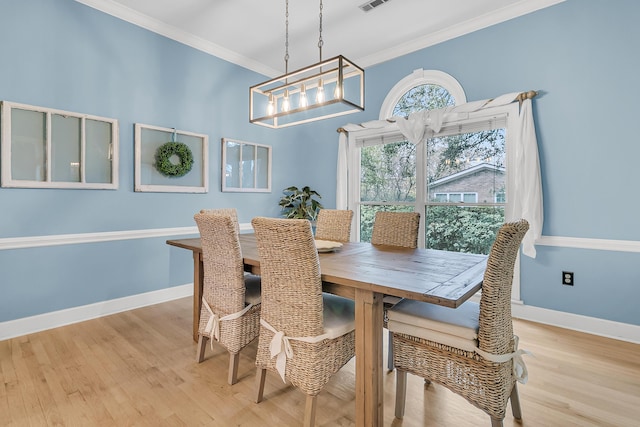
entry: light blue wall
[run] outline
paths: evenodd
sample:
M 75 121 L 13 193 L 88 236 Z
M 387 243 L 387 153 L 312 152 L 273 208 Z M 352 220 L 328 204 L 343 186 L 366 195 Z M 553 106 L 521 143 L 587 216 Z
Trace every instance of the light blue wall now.
M 612 240 L 640 241 L 640 227 L 637 220 L 640 207 L 637 185 L 640 181 L 640 144 L 634 126 L 638 112 L 640 61 L 640 26 L 636 23 L 640 13 L 640 3 L 632 0 L 609 2 L 598 0 L 570 0 L 551 7 L 367 69 L 367 119 L 374 119 L 387 92 L 396 82 L 418 68 L 442 70 L 454 76 L 464 87 L 468 100 L 480 100 L 515 91 L 540 90 L 543 94 L 533 100 L 543 180 L 545 223 L 542 235 Z M 554 310 L 640 325 L 640 310 L 636 309 L 640 296 L 640 253 L 538 246 L 536 259 L 522 257 L 521 296 L 525 304 Z M 575 272 L 575 287 L 561 285 L 562 270 Z
M 191 226 L 193 213 L 203 207 L 237 206 L 242 223 L 257 215 L 277 216 L 280 190 L 288 185 L 310 185 L 319 191 L 328 207 L 334 206 L 337 127 L 378 118 L 381 102 L 394 84 L 417 68 L 442 70 L 454 76 L 464 87 L 469 101 L 490 98 L 504 93 L 534 89 L 543 92 L 534 102 L 545 199 L 545 236 L 640 241 L 640 228 L 635 220 L 640 203 L 634 183 L 640 182 L 640 148 L 632 122 L 638 112 L 640 61 L 638 54 L 640 3 L 633 0 L 568 0 L 563 3 L 366 69 L 366 112 L 278 131 L 250 125 L 247 118 L 248 86 L 263 80 L 261 76 L 68 0 L 25 0 L 0 3 L 0 99 L 116 118 L 120 121 L 120 187 L 119 191 L 0 189 L 0 238 L 41 235 Z M 116 242 L 0 251 L 0 322 L 60 309 L 191 282 L 191 257 L 185 251 L 167 248 L 162 238 Z M 537 259 L 522 258 L 522 298 L 527 305 L 640 325 L 636 301 L 640 300 L 640 253 L 539 246 Z M 210 135 L 210 191 L 206 195 L 133 193 L 133 124 L 137 122 L 203 133 Z M 219 139 L 225 136 L 274 146 L 274 191 L 270 194 L 236 194 L 219 192 Z M 575 271 L 575 287 L 560 285 L 561 270 Z
M 0 1 L 0 100 L 4 100 L 118 119 L 120 128 L 120 188 L 116 190 L 69 190 L 0 188 L 0 239 L 34 236 L 153 229 L 195 226 L 192 215 L 202 208 L 234 206 L 238 209 L 241 223 L 257 215 L 278 216 L 281 190 L 291 185 L 311 185 L 321 193 L 329 206 L 335 205 L 335 147 L 338 139 L 334 128 L 325 147 L 323 136 L 307 128 L 274 131 L 248 123 L 248 88 L 265 77 L 130 24 L 71 0 Z M 192 281 L 191 253 L 165 245 L 165 237 L 111 242 L 0 251 L 0 322 L 188 283 Z M 208 134 L 210 146 L 210 191 L 206 194 L 134 193 L 134 122 Z M 221 193 L 220 188 L 220 140 L 224 136 L 273 146 L 273 193 L 261 194 Z M 307 156 L 315 160 L 306 163 Z

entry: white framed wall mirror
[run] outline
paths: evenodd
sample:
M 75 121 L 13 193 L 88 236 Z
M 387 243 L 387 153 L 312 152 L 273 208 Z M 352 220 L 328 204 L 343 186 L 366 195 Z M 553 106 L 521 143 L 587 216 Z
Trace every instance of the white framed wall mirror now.
M 221 174 L 222 192 L 271 192 L 271 163 L 272 149 L 270 146 L 237 140 L 229 138 L 222 138 L 221 144 L 222 148 Z

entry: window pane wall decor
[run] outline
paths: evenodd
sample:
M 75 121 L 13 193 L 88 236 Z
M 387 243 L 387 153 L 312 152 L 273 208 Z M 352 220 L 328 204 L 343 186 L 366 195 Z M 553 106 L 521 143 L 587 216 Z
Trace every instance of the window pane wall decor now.
M 223 192 L 271 192 L 271 147 L 264 145 L 241 141 L 227 138 L 222 138 L 222 162 L 221 179 Z
M 162 127 L 142 124 L 137 123 L 135 127 L 135 192 L 167 192 L 204 193 L 208 192 L 208 135 Z
M 118 189 L 118 124 L 117 120 L 3 101 L 2 106 L 2 187 L 45 188 Z

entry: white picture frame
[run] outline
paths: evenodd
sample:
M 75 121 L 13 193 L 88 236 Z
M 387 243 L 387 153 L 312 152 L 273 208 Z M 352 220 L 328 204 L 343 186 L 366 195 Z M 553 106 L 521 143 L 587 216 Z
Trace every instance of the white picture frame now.
M 222 138 L 221 143 L 222 154 L 221 155 L 221 174 L 222 192 L 271 192 L 272 156 L 272 147 L 267 145 L 253 143 L 230 138 Z
M 118 190 L 119 167 L 118 123 L 116 119 L 23 104 L 6 101 L 1 101 L 1 186 L 17 188 L 97 189 Z
M 171 192 L 194 193 L 208 193 L 208 135 L 179 130 L 176 129 L 136 123 L 135 128 L 135 192 Z M 192 155 L 191 169 L 185 174 L 181 176 L 168 176 L 159 171 L 156 162 L 156 156 L 159 148 L 170 142 L 174 142 L 186 145 L 189 149 Z M 184 160 L 174 155 L 169 160 L 174 164 L 179 164 Z

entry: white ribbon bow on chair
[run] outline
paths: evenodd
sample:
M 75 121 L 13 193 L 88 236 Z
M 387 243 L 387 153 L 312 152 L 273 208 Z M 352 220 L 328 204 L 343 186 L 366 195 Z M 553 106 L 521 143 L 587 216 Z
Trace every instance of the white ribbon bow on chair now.
M 276 357 L 276 368 L 284 383 L 285 379 L 286 359 L 293 358 L 293 351 L 288 337 L 281 331 L 275 333 L 270 343 L 270 352 L 271 358 Z
M 202 301 L 204 306 L 210 314 L 210 316 L 205 327 L 205 333 L 211 338 L 213 338 L 217 341 L 219 341 L 220 335 L 220 322 L 226 320 L 231 320 L 236 319 L 240 317 L 246 313 L 254 304 L 249 303 L 243 310 L 221 317 L 220 318 L 218 314 L 214 313 L 203 296 Z M 211 347 L 213 350 L 213 340 L 211 340 Z
M 475 351 L 484 358 L 492 362 L 499 363 L 504 363 L 513 358 L 513 372 L 517 381 L 523 384 L 526 384 L 528 377 L 528 371 L 521 355 L 534 355 L 530 351 L 518 349 L 519 337 L 514 335 L 515 352 L 501 355 L 496 355 L 482 351 L 477 347 Z
M 289 337 L 285 335 L 283 331 L 278 331 L 262 318 L 260 320 L 261 325 L 275 334 L 274 335 L 269 346 L 271 358 L 276 357 L 276 369 L 285 383 L 286 363 L 287 359 L 292 359 L 294 354 L 290 341 L 293 340 L 311 343 L 316 343 L 328 338 L 330 338 L 328 334 L 319 335 L 314 337 Z

